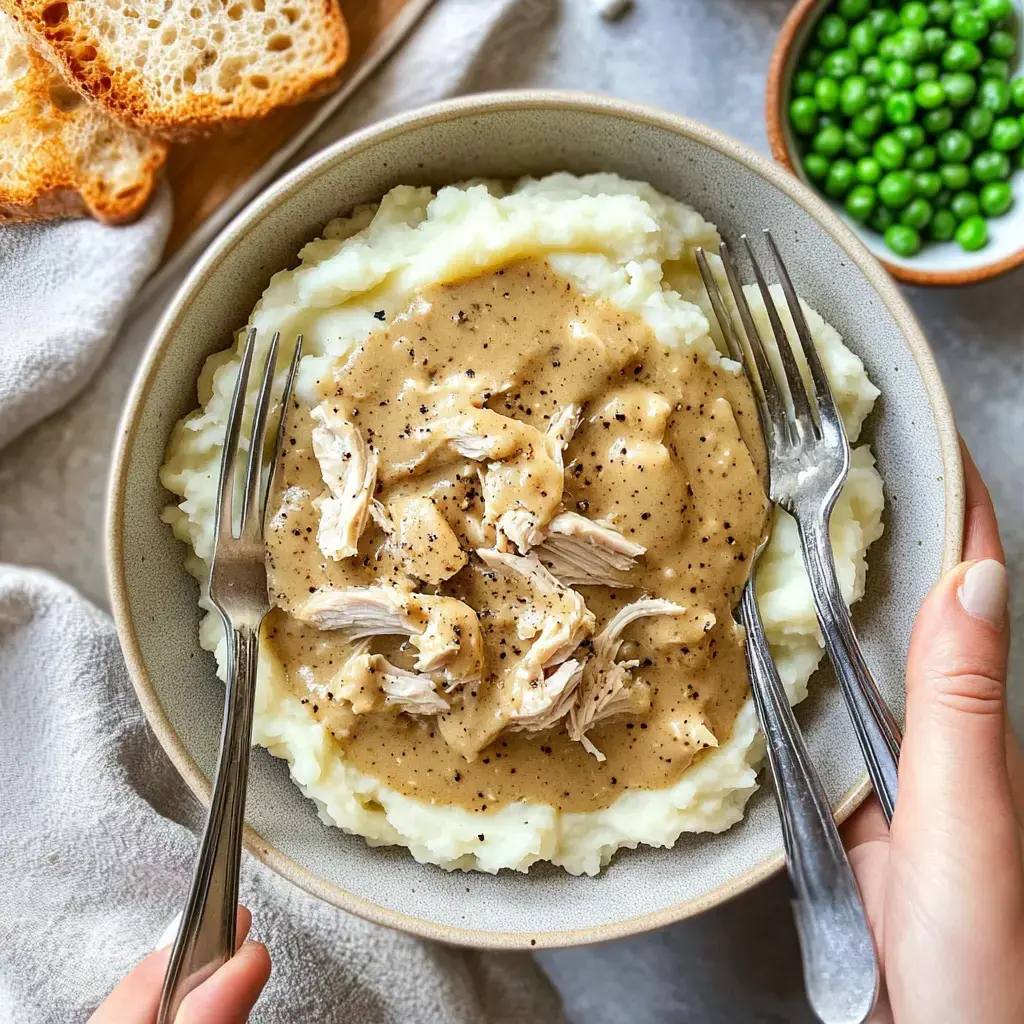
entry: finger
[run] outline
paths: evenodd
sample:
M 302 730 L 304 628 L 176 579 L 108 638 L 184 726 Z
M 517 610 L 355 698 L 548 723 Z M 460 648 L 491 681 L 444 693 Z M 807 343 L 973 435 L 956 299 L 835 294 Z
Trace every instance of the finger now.
M 841 829 L 842 838 L 848 851 L 869 843 L 878 841 L 887 842 L 889 838 L 889 831 L 880 804 L 875 796 L 871 795 L 844 824 Z
M 963 560 L 978 560 L 990 557 L 1004 563 L 1004 556 L 991 497 L 965 444 L 961 438 L 961 451 L 963 459 L 965 482 L 965 524 L 963 550 Z
M 157 1014 L 163 984 L 171 949 L 168 945 L 148 955 L 121 980 L 90 1018 L 89 1024 L 152 1024 Z M 251 927 L 251 915 L 247 909 L 239 905 L 236 921 L 236 948 L 243 942 Z
M 1006 626 L 1006 571 L 1000 562 L 990 558 L 960 565 L 945 576 L 926 598 L 915 625 L 908 658 L 906 735 L 900 763 L 900 793 L 892 837 L 905 849 L 977 863 L 1001 853 L 1018 840 L 1007 767 L 1005 689 L 1008 632 Z M 976 523 L 985 524 L 985 512 L 979 503 Z M 977 828 L 979 809 L 984 808 L 985 828 Z M 979 532 L 974 537 L 989 544 L 992 538 Z
M 233 957 L 218 969 L 216 973 L 185 998 L 175 1019 L 175 1024 L 244 1024 L 270 976 L 271 966 L 268 951 L 262 943 L 246 942 Z

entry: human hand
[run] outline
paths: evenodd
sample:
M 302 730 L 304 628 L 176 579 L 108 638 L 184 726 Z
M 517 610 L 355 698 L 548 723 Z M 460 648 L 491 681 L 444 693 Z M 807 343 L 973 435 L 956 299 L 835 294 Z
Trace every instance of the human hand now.
M 262 943 L 244 941 L 251 925 L 251 915 L 245 907 L 239 906 L 236 926 L 238 947 L 235 954 L 210 977 L 186 996 L 175 1018 L 175 1024 L 244 1024 L 270 975 L 271 965 L 266 947 Z M 122 979 L 91 1017 L 88 1024 L 152 1024 L 156 1019 L 164 976 L 170 953 L 169 946 L 150 954 Z
M 899 768 L 899 793 L 890 834 L 876 800 L 866 805 L 848 822 L 844 835 L 877 943 L 887 991 L 874 1020 L 910 1024 L 1019 1024 L 1024 1020 L 1024 863 L 1022 859 L 1022 824 L 1024 820 L 1024 759 L 1007 717 L 1005 689 L 1009 638 L 1006 614 L 1007 583 L 992 501 L 965 448 L 967 499 L 964 562 L 943 577 L 926 598 L 916 620 L 908 656 L 906 733 Z

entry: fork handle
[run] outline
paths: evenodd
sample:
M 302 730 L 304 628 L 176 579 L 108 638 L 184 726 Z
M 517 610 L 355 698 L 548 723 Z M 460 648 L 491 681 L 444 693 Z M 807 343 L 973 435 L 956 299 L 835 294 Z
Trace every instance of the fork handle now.
M 221 749 L 207 819 L 196 861 L 194 875 L 164 980 L 157 1024 L 172 1024 L 183 999 L 233 955 L 235 949 L 241 846 L 256 678 L 259 627 L 237 630 L 224 620 L 228 645 L 226 694 Z
M 898 763 L 901 743 L 900 729 L 891 711 L 880 694 L 855 633 L 849 611 L 839 587 L 827 521 L 800 528 L 802 547 L 818 618 L 826 648 L 835 670 L 871 780 L 887 822 L 891 823 L 897 796 Z
M 860 893 L 827 800 L 771 656 L 756 603 L 752 578 L 745 588 L 741 602 L 741 616 L 747 631 L 745 650 L 754 702 L 765 737 L 781 822 L 788 869 L 795 892 L 794 911 L 800 943 L 807 997 L 819 1019 L 829 1024 L 857 1024 L 867 1019 L 877 999 L 879 972 L 873 941 Z

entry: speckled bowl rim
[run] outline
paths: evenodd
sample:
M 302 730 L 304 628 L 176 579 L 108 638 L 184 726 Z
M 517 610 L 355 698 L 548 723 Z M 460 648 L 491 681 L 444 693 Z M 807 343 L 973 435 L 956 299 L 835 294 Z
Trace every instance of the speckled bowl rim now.
M 690 137 L 701 144 L 742 163 L 800 205 L 858 266 L 896 321 L 917 364 L 931 404 L 943 461 L 946 502 L 942 565 L 944 571 L 960 560 L 964 515 L 964 484 L 959 442 L 950 404 L 930 349 L 915 318 L 888 275 L 851 230 L 798 179 L 744 145 L 696 121 L 658 109 L 598 95 L 577 92 L 526 90 L 472 95 L 438 103 L 385 120 L 342 139 L 314 155 L 255 200 L 216 239 L 183 282 L 161 320 L 137 372 L 116 439 L 109 485 L 106 537 L 108 584 L 112 609 L 130 676 L 145 714 L 165 752 L 197 798 L 208 806 L 211 786 L 172 727 L 146 669 L 128 601 L 121 527 L 128 465 L 142 405 L 194 291 L 237 243 L 283 199 L 296 193 L 331 164 L 422 126 L 504 110 L 547 109 L 611 115 Z M 367 920 L 431 940 L 484 949 L 531 949 L 565 947 L 621 938 L 659 928 L 702 912 L 752 888 L 778 871 L 785 863 L 781 849 L 750 869 L 697 898 L 649 914 L 589 928 L 529 934 L 485 931 L 444 926 L 391 911 L 331 884 L 304 869 L 246 825 L 244 837 L 245 847 L 266 865 L 307 892 Z M 871 792 L 866 774 L 835 805 L 836 819 L 843 822 Z
M 797 37 L 808 19 L 814 17 L 828 0 L 797 0 L 783 24 L 771 57 L 765 93 L 765 108 L 766 130 L 771 150 L 776 160 L 796 176 L 796 171 L 783 127 L 785 115 L 782 108 L 786 87 L 786 68 Z M 922 270 L 880 260 L 881 264 L 896 278 L 908 284 L 931 287 L 942 287 L 970 285 L 995 278 L 1024 264 L 1024 243 L 1017 251 L 982 265 L 961 270 Z

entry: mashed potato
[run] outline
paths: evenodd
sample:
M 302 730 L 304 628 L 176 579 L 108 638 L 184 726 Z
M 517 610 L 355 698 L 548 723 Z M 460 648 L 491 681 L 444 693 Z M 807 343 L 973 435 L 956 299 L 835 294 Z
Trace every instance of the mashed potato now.
M 693 263 L 694 247 L 717 248 L 718 232 L 695 211 L 648 186 L 603 173 L 582 178 L 559 173 L 540 180 L 526 179 L 508 188 L 489 181 L 439 189 L 396 187 L 378 204 L 331 222 L 300 254 L 301 266 L 274 276 L 248 322 L 263 334 L 305 335 L 305 351 L 296 385 L 301 399 L 314 402 L 314 382 L 360 339 L 403 310 L 417 288 L 481 273 L 525 257 L 545 257 L 552 269 L 587 295 L 608 300 L 644 318 L 665 345 L 685 346 L 734 372 L 739 368 L 719 354 Z M 550 860 L 573 873 L 596 874 L 620 847 L 671 846 L 682 832 L 723 831 L 738 821 L 753 791 L 763 747 L 752 702 L 746 700 L 729 740 L 708 752 L 668 789 L 626 792 L 609 807 L 588 813 L 564 813 L 550 806 L 518 803 L 487 812 L 486 840 L 481 841 L 481 814 L 460 807 L 429 804 L 397 792 L 344 762 L 341 746 L 290 688 L 272 651 L 264 645 L 256 699 L 253 740 L 288 761 L 294 782 L 316 803 L 323 821 L 366 837 L 368 843 L 405 845 L 418 860 L 451 869 L 524 870 L 538 860 Z M 223 629 L 207 595 L 208 564 L 212 551 L 217 470 L 244 331 L 233 349 L 209 358 L 199 380 L 199 408 L 175 427 L 161 479 L 181 500 L 164 517 L 189 548 L 188 569 L 199 580 L 205 616 L 200 641 L 224 665 Z M 758 563 L 757 597 L 780 676 L 793 703 L 802 699 L 823 649 L 793 520 L 776 508 L 769 545 Z M 852 469 L 832 518 L 831 530 L 837 570 L 848 603 L 863 595 L 867 548 L 882 532 L 883 487 L 868 446 L 854 448 Z M 836 331 L 805 306 L 812 332 L 853 442 L 878 393 Z M 751 295 L 756 314 L 766 323 L 765 311 Z

